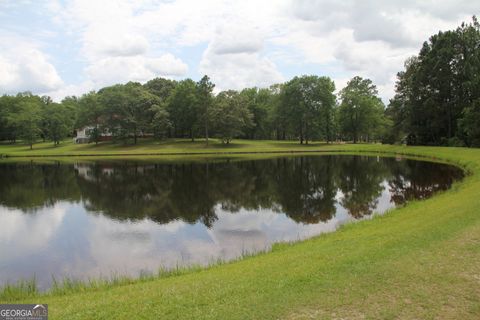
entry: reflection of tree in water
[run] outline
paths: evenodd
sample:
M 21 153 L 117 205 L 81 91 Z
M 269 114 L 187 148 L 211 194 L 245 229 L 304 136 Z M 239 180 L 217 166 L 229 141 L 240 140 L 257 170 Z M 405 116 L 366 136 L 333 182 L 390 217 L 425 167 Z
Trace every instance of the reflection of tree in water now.
M 418 199 L 424 199 L 430 197 L 435 193 L 439 191 L 447 190 L 454 181 L 463 177 L 463 173 L 460 169 L 456 169 L 444 164 L 438 164 L 429 162 L 409 160 L 398 161 L 396 166 L 392 166 L 392 177 L 389 181 L 389 190 L 391 194 L 391 198 L 395 205 L 401 205 L 411 200 Z
M 336 192 L 334 172 L 335 163 L 333 157 L 327 157 L 321 161 L 314 157 L 302 157 L 289 159 L 278 159 L 275 168 L 275 179 L 277 200 L 281 208 L 289 217 L 298 222 L 311 223 L 316 223 L 331 219 L 335 212 L 335 196 Z
M 80 193 L 71 167 L 58 164 L 35 164 L 28 162 L 24 163 L 10 163 L 0 165 L 0 204 L 9 207 L 25 210 L 32 210 L 40 207 L 53 205 L 59 200 L 79 201 L 80 197 Z
M 339 188 L 343 194 L 341 205 L 348 211 L 350 215 L 357 219 L 367 215 L 372 214 L 378 203 L 378 199 L 384 189 L 382 182 L 388 177 L 389 171 L 384 161 L 377 161 L 377 159 L 372 157 L 365 157 L 358 156 L 349 158 L 338 157 L 337 164 L 340 173 L 339 184 Z
M 78 201 L 83 200 L 87 209 L 120 220 L 136 220 L 149 218 L 160 223 L 165 223 L 178 219 L 191 223 L 199 221 L 210 227 L 217 219 L 216 211 L 218 206 L 227 211 L 271 209 L 277 212 L 283 212 L 295 221 L 305 223 L 316 223 L 330 220 L 336 212 L 337 191 L 344 195 L 339 201 L 353 217 L 358 218 L 372 213 L 377 205 L 377 200 L 384 188 L 382 182 L 388 180 L 393 201 L 398 204 L 413 198 L 423 198 L 438 190 L 446 189 L 458 175 L 451 167 L 414 161 L 404 161 L 398 162 L 393 159 L 382 159 L 378 162 L 376 158 L 345 156 L 324 156 L 320 157 L 296 157 L 251 161 L 228 161 L 180 163 L 139 163 L 128 161 L 105 161 L 72 165 L 22 164 L 0 164 L 0 204 L 25 210 L 53 204 L 60 200 Z
M 192 164 L 182 164 L 176 165 L 164 164 L 141 165 L 125 162 L 121 163 L 98 163 L 92 166 L 91 174 L 95 179 L 88 180 L 79 175 L 78 183 L 83 195 L 88 201 L 88 209 L 92 211 L 100 211 L 104 214 L 116 219 L 142 219 L 147 217 L 160 223 L 166 223 L 180 218 L 187 222 L 193 223 L 199 220 L 210 226 L 216 219 L 214 208 L 215 201 L 212 197 L 211 181 L 207 178 L 207 169 L 203 166 L 196 166 Z

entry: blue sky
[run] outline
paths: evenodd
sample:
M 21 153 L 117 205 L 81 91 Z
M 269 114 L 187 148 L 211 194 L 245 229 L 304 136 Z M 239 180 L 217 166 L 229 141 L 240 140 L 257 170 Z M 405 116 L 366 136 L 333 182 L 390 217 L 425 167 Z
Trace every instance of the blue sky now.
M 454 28 L 471 17 L 480 13 L 480 1 L 379 1 L 369 0 L 357 1 L 309 0 L 237 1 L 211 0 L 198 1 L 178 0 L 63 0 L 34 1 L 30 0 L 0 0 L 0 94 L 12 94 L 22 91 L 51 95 L 57 101 L 68 95 L 78 95 L 110 85 L 130 81 L 144 82 L 155 77 L 178 79 L 190 78 L 197 80 L 204 74 L 208 74 L 217 85 L 217 90 L 234 89 L 256 86 L 263 87 L 288 80 L 296 75 L 309 74 L 328 76 L 335 80 L 337 89 L 341 89 L 351 77 L 358 75 L 372 79 L 385 102 L 394 94 L 395 74 L 402 69 L 405 59 L 417 53 L 423 41 L 436 32 Z

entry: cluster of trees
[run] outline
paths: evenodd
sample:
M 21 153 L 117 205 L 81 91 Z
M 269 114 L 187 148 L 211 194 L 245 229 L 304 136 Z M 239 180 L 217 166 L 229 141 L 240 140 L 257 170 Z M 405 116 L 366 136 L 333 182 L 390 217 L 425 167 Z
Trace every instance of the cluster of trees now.
M 286 83 L 273 85 L 269 88 L 247 88 L 240 91 L 229 90 L 213 95 L 214 85 L 206 75 L 198 82 L 188 79 L 180 81 L 157 78 L 143 84 L 132 82 L 105 87 L 97 92 L 90 92 L 79 97 L 67 97 L 60 103 L 53 103 L 49 97 L 40 97 L 28 93 L 0 97 L 0 140 L 15 141 L 20 138 L 31 145 L 38 139 L 50 139 L 56 144 L 68 136 L 72 136 L 76 128 L 89 127 L 89 139 L 98 144 L 103 134 L 108 133 L 116 141 L 131 141 L 136 144 L 138 137 L 153 136 L 157 138 L 189 138 L 193 141 L 198 137 L 205 138 L 208 145 L 208 138 L 214 136 L 227 145 L 233 138 L 258 139 L 299 140 L 301 144 L 320 139 L 328 142 L 339 139 L 354 140 L 377 140 L 381 138 L 383 125 L 387 122 L 384 116 L 384 107 L 371 80 L 354 77 L 340 93 L 341 103 L 337 103 L 334 83 L 329 77 L 307 76 L 296 77 Z
M 40 97 L 29 93 L 21 93 L 15 96 L 11 96 L 5 95 L 0 98 L 0 140 L 8 140 L 14 143 L 20 138 L 31 146 L 40 138 L 44 140 L 49 139 L 56 145 L 67 136 L 72 134 L 72 129 L 75 123 L 77 115 L 77 110 L 76 105 L 71 103 L 72 98 L 67 98 L 61 103 L 55 103 L 47 96 Z
M 470 24 L 464 23 L 455 30 L 438 33 L 425 42 L 418 55 L 410 58 L 405 63 L 405 70 L 399 73 L 396 88 L 396 94 L 385 113 L 392 119 L 393 124 L 389 141 L 404 140 L 410 144 L 433 145 L 480 146 L 480 24 L 475 16 Z
M 0 97 L 0 140 L 14 141 L 21 139 L 31 145 L 38 139 L 50 140 L 57 144 L 63 139 L 74 134 L 75 128 L 90 127 L 89 140 L 97 143 L 105 132 L 118 141 L 137 143 L 138 137 L 153 136 L 157 138 L 205 138 L 207 145 L 209 137 L 218 137 L 227 145 L 233 138 L 258 139 L 298 140 L 302 144 L 314 140 L 334 141 L 343 140 L 356 142 L 363 141 L 401 142 L 411 144 L 480 146 L 480 25 L 475 16 L 471 23 L 464 23 L 455 30 L 438 33 L 425 42 L 418 56 L 407 59 L 404 71 L 398 73 L 395 96 L 386 108 L 379 96 L 376 86 L 368 79 L 355 77 L 335 96 L 335 83 L 328 77 L 310 76 L 296 77 L 285 83 L 273 85 L 269 88 L 247 88 L 240 91 L 229 90 L 214 94 L 214 85 L 206 75 L 198 83 L 190 79 L 179 81 L 157 78 L 143 84 L 132 82 L 112 86 L 77 97 L 67 97 L 60 103 L 55 103 L 48 97 L 40 97 L 27 93 Z

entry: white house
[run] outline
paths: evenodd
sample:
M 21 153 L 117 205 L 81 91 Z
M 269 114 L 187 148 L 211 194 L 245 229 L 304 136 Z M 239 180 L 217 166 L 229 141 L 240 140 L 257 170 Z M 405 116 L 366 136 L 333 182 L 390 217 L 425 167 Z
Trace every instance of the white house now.
M 76 143 L 88 143 L 90 139 L 89 138 L 89 132 L 95 127 L 85 127 L 76 130 L 76 137 L 73 138 L 73 142 Z
M 90 138 L 91 131 L 94 130 L 95 126 L 85 126 L 87 127 L 80 128 L 76 130 L 76 137 L 73 138 L 73 142 L 78 144 L 83 143 L 88 143 L 91 141 Z M 104 141 L 109 140 L 112 138 L 112 134 L 108 130 L 104 130 L 106 131 L 100 133 L 99 141 Z

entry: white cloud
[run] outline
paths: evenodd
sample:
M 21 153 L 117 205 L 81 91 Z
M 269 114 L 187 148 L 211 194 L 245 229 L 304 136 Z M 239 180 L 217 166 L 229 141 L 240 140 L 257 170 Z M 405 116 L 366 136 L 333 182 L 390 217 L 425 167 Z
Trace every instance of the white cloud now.
M 453 29 L 462 21 L 468 21 L 470 16 L 480 12 L 480 3 L 474 4 L 470 1 L 443 1 L 439 4 L 435 1 L 392 1 L 384 2 L 368 0 L 364 1 L 300 0 L 291 2 L 290 10 L 291 20 L 284 35 L 275 39 L 278 44 L 294 47 L 301 51 L 310 63 L 334 66 L 332 77 L 337 78 L 340 73 L 343 79 L 347 73 L 350 77 L 357 75 L 371 78 L 378 86 L 380 94 L 385 102 L 393 95 L 395 76 L 397 72 L 403 69 L 403 63 L 406 58 L 418 53 L 422 43 L 431 35 L 441 30 Z
M 256 86 L 261 87 L 266 87 L 274 83 L 278 83 L 285 80 L 272 61 L 258 53 L 217 54 L 209 47 L 205 52 L 200 63 L 200 72 L 203 74 L 208 74 L 220 90 L 231 89 L 239 89 Z
M 93 36 L 91 41 L 86 43 L 86 45 L 92 48 L 88 50 L 90 50 L 101 55 L 110 56 L 132 56 L 144 54 L 148 51 L 149 44 L 146 38 L 140 35 L 130 35 L 128 34 L 118 35 L 114 33 L 111 34 L 105 33 L 101 37 Z
M 98 60 L 92 63 L 87 67 L 86 71 L 89 77 L 97 87 L 132 81 L 144 82 L 153 78 L 163 76 L 161 77 L 182 76 L 187 72 L 188 66 L 179 59 L 170 54 L 167 54 L 154 58 L 142 56 L 124 57 L 110 57 Z
M 210 45 L 211 50 L 218 55 L 227 54 L 250 53 L 255 53 L 261 51 L 263 47 L 263 41 L 262 36 L 258 29 L 242 26 L 240 23 L 217 26 L 217 30 Z
M 241 22 L 218 25 L 216 31 L 202 57 L 199 68 L 200 72 L 204 74 L 208 74 L 217 85 L 217 88 L 221 90 L 230 89 L 240 89 L 253 86 L 264 87 L 283 81 L 283 77 L 273 62 L 263 55 L 264 42 L 264 34 L 259 27 L 243 25 Z
M 187 64 L 169 52 L 154 50 L 151 45 L 152 41 L 153 28 L 149 30 L 141 22 L 140 16 L 148 6 L 148 1 L 75 1 L 68 2 L 63 6 L 57 2 L 55 5 L 49 6 L 51 10 L 60 16 L 61 23 L 73 32 L 78 34 L 81 47 L 81 54 L 87 64 L 84 70 L 87 83 L 91 83 L 96 90 L 104 86 L 131 81 L 145 82 L 155 77 L 175 77 L 184 76 L 188 70 Z
M 91 80 L 87 80 L 79 84 L 68 84 L 63 86 L 58 89 L 53 91 L 49 91 L 48 94 L 54 101 L 60 101 L 64 98 L 68 96 L 76 96 L 78 97 L 84 94 L 96 89 L 95 84 Z
M 21 91 L 44 92 L 54 90 L 59 88 L 63 85 L 63 81 L 58 74 L 55 68 L 49 61 L 46 55 L 37 48 L 20 45 L 15 48 L 21 50 L 13 50 L 3 47 L 0 48 L 0 93 L 9 93 L 13 94 Z
M 59 202 L 52 207 L 40 208 L 34 214 L 30 213 L 25 213 L 20 210 L 7 209 L 7 208 L 0 206 L 0 225 L 2 225 L 2 231 L 0 234 L 0 242 L 3 248 L 8 248 L 11 250 L 2 251 L 2 258 L 6 261 L 12 260 L 20 254 L 32 254 L 36 251 L 47 247 L 48 243 L 54 236 L 62 224 L 66 214 L 67 209 L 64 203 Z M 24 236 L 28 231 L 28 237 Z

